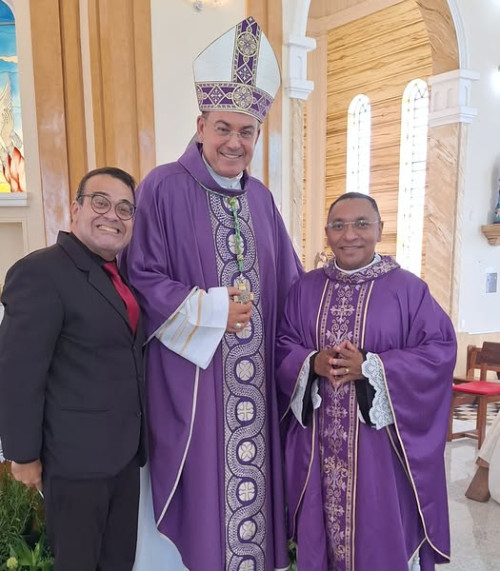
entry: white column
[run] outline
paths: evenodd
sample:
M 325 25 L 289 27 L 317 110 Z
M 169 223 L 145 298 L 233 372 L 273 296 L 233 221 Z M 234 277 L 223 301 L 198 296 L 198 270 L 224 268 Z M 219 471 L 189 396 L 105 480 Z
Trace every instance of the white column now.
M 283 111 L 282 123 L 283 127 L 282 140 L 282 183 L 281 196 L 279 202 L 284 220 L 298 254 L 302 255 L 302 213 L 303 133 L 302 125 L 303 119 L 302 102 L 306 100 L 314 87 L 314 82 L 307 80 L 307 53 L 316 47 L 316 41 L 306 36 L 307 22 L 310 0 L 291 0 L 283 5 Z
M 456 123 L 471 123 L 473 119 L 477 116 L 477 109 L 471 106 L 471 88 L 472 82 L 479 80 L 479 73 L 470 70 L 458 69 L 429 77 L 428 82 L 431 88 L 430 97 L 430 103 L 429 126 L 431 127 Z
M 307 52 L 316 48 L 316 39 L 304 36 L 303 37 L 290 35 L 285 44 L 285 48 L 287 52 L 288 72 L 288 76 L 284 80 L 284 85 L 285 95 L 290 98 L 306 100 L 314 87 L 314 83 L 307 79 Z

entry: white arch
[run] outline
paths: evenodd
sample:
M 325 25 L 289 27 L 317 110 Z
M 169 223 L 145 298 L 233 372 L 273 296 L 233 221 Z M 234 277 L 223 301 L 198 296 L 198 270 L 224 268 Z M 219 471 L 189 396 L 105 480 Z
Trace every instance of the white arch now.
M 15 11 L 14 4 L 14 0 L 0 0 L 4 3 L 10 8 L 15 18 Z
M 447 0 L 455 28 L 457 39 L 459 58 L 459 69 L 468 69 L 469 61 L 469 51 L 465 31 L 461 14 L 456 0 Z
M 288 35 L 300 37 L 305 37 L 311 0 L 290 0 L 282 2 L 283 6 L 283 26 L 284 38 Z M 463 22 L 457 0 L 447 0 L 456 33 L 459 53 L 459 68 L 464 69 L 468 69 L 469 61 L 469 51 Z

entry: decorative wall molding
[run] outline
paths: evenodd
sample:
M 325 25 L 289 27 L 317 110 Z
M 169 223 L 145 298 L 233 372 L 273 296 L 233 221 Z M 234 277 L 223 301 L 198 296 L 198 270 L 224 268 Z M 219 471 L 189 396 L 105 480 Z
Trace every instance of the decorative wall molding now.
M 288 76 L 284 82 L 285 93 L 289 98 L 306 100 L 314 88 L 314 82 L 307 79 L 307 52 L 316 48 L 316 40 L 312 38 L 304 36 L 297 36 L 291 35 L 285 43 L 288 59 Z
M 431 87 L 431 96 L 429 120 L 430 127 L 458 123 L 471 123 L 473 119 L 477 116 L 477 109 L 470 105 L 472 82 L 479 79 L 479 73 L 470 70 L 462 69 L 458 69 L 429 77 L 428 82 Z
M 500 246 L 500 224 L 490 224 L 481 226 L 481 230 L 483 235 L 487 238 L 489 245 Z
M 469 64 L 469 52 L 466 35 L 460 9 L 456 0 L 447 0 L 450 12 L 452 17 L 457 39 L 459 54 L 459 64 L 461 68 L 467 68 Z
M 28 193 L 24 192 L 20 192 L 12 193 L 0 193 L 0 207 L 24 207 L 28 205 Z

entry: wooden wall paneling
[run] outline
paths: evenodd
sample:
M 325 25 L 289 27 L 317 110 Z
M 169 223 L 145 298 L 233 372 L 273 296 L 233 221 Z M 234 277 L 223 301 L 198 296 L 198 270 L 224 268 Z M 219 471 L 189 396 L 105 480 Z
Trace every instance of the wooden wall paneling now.
M 154 120 L 150 0 L 89 0 L 89 32 L 95 148 L 97 166 L 111 165 L 120 167 L 130 172 L 139 182 L 156 164 L 154 132 Z
M 137 129 L 139 160 L 139 173 L 141 180 L 156 164 L 154 118 L 154 105 L 152 71 L 151 17 L 150 0 L 134 0 L 133 5 L 135 69 L 135 79 L 137 114 Z
M 322 0 L 311 0 L 311 16 L 315 18 L 325 17 L 330 14 L 334 14 L 338 12 L 343 12 L 360 6 L 374 3 L 379 4 L 384 8 L 388 2 L 394 4 L 401 0 Z M 375 9 L 380 9 L 377 5 Z
M 309 27 L 311 31 L 323 30 L 341 26 L 399 3 L 405 0 L 356 0 L 348 6 L 340 7 L 337 2 L 330 0 L 312 0 L 309 14 L 314 20 L 310 22 Z
M 282 117 L 283 107 L 282 103 L 283 91 L 283 85 L 277 93 L 267 119 L 268 137 L 268 154 L 267 158 L 268 170 L 268 177 L 267 184 L 276 193 L 282 193 Z M 282 7 L 282 0 L 268 0 L 268 10 L 266 27 L 264 30 L 272 46 L 277 58 L 280 69 L 283 70 L 282 54 L 283 44 Z M 302 136 L 302 123 L 299 121 L 294 123 L 300 129 L 300 136 Z M 301 184 L 298 179 L 296 184 Z
M 68 155 L 69 187 L 71 197 L 75 196 L 79 181 L 88 170 L 85 113 L 84 90 L 82 71 L 80 28 L 79 0 L 65 0 L 60 2 L 61 31 L 63 51 L 62 56 L 64 87 L 64 101 L 66 122 L 66 132 Z
M 62 27 L 59 0 L 38 0 L 30 3 L 30 9 L 35 93 L 39 147 L 40 171 L 42 186 L 46 239 L 48 244 L 54 243 L 59 229 L 67 228 L 69 224 L 69 189 L 70 185 L 68 165 L 68 146 L 66 132 L 65 93 L 63 59 L 63 48 L 61 34 Z
M 401 102 L 404 89 L 409 81 L 418 77 L 425 79 L 432 73 L 431 52 L 425 27 L 419 9 L 412 0 L 406 1 L 338 28 L 329 31 L 328 76 L 327 159 L 325 213 L 333 200 L 345 191 L 347 140 L 347 111 L 352 98 L 359 93 L 367 94 L 371 103 L 371 119 L 370 192 L 378 202 L 385 222 L 383 238 L 378 250 L 395 256 L 396 251 L 399 167 L 400 159 Z
M 336 71 L 340 74 L 352 75 L 348 61 L 335 55 L 342 53 L 343 49 L 348 49 L 352 57 L 359 56 L 361 63 L 375 61 L 383 54 L 394 55 L 399 50 L 407 50 L 410 46 L 414 49 L 423 46 L 427 46 L 429 42 L 427 32 L 424 26 L 415 27 L 415 14 L 418 14 L 418 10 L 412 12 L 412 19 L 404 22 L 399 22 L 392 28 L 389 35 L 380 23 L 379 29 L 372 29 L 367 37 L 360 37 L 359 31 L 353 38 L 342 33 L 342 28 L 336 28 L 334 33 L 336 38 L 337 52 L 332 53 L 332 58 L 336 63 Z M 399 40 L 405 40 L 400 44 Z M 393 40 L 398 40 L 396 44 Z M 414 64 L 413 60 L 410 65 Z
M 459 53 L 459 49 L 455 27 L 450 9 L 448 0 L 415 0 L 419 8 L 428 32 L 432 53 L 433 71 L 433 75 L 435 75 L 460 68 Z
M 460 192 L 456 189 L 460 189 L 461 167 L 459 159 L 466 130 L 462 124 L 450 124 L 431 128 L 429 135 L 427 186 L 430 190 L 426 197 L 424 227 L 424 250 L 426 254 L 425 278 L 432 286 L 432 291 L 438 302 L 450 312 L 453 318 L 458 319 L 456 292 L 458 292 L 458 279 L 457 270 L 460 266 L 458 256 L 455 250 L 460 234 L 458 224 L 462 216 Z
M 88 0 L 88 15 L 90 64 L 92 92 L 92 108 L 94 132 L 93 131 L 95 154 L 95 163 L 98 167 L 106 165 L 107 162 L 105 140 L 105 130 L 106 116 L 104 110 L 104 99 L 102 79 L 101 48 L 101 28 L 99 6 L 99 0 Z
M 405 35 L 397 30 L 409 30 L 414 27 L 416 22 L 422 22 L 422 14 L 414 0 L 405 0 L 388 8 L 371 13 L 348 24 L 334 29 L 331 31 L 338 39 L 338 49 L 342 50 L 346 48 L 350 50 L 357 45 L 362 45 L 371 38 L 377 38 L 380 40 L 384 40 L 387 46 L 388 37 Z M 377 49 L 376 45 L 371 49 Z M 369 54 L 373 57 L 373 53 Z
M 376 97 L 376 93 L 374 96 L 375 101 L 372 105 L 371 111 L 372 119 L 377 122 L 383 122 L 388 125 L 395 126 L 400 126 L 401 116 L 401 96 L 398 89 L 398 94 L 394 97 L 387 97 L 382 100 Z
M 123 168 L 137 177 L 140 173 L 137 134 L 137 111 L 135 69 L 134 28 L 132 0 L 101 0 L 99 4 L 100 28 L 100 41 L 102 97 L 104 114 L 104 135 L 106 164 Z
M 279 89 L 267 118 L 262 127 L 261 131 L 259 148 L 257 149 L 252 162 L 254 171 L 258 171 L 262 181 L 276 193 L 281 193 L 282 146 L 281 142 L 282 122 L 282 88 Z M 282 13 L 281 0 L 247 0 L 247 14 L 255 18 L 268 38 L 277 58 L 281 70 L 282 68 L 282 49 L 283 43 L 282 24 Z
M 383 90 L 385 100 L 385 81 L 389 82 L 394 78 L 399 79 L 399 87 L 401 87 L 401 78 L 406 77 L 417 78 L 423 75 L 426 70 L 425 77 L 431 76 L 432 68 L 429 69 L 430 59 L 430 48 L 427 54 L 414 53 L 412 57 L 412 47 L 398 53 L 394 52 L 394 58 L 382 64 L 381 59 L 365 63 L 360 63 L 355 61 L 351 61 L 352 69 L 357 71 L 355 74 L 347 74 L 344 76 L 336 73 L 332 74 L 337 82 L 342 82 L 342 90 L 346 92 L 366 93 L 370 85 L 380 86 Z M 364 84 L 359 84 L 359 79 L 362 75 L 364 79 Z M 381 75 L 380 71 L 383 71 L 383 78 Z
M 252 162 L 249 168 L 251 174 L 258 177 L 267 187 L 269 183 L 269 133 L 268 128 L 269 116 L 262 126 L 258 143 L 255 149 Z M 246 14 L 255 18 L 266 34 L 267 36 L 268 18 L 267 0 L 247 0 L 246 5 Z
M 391 141 L 391 145 L 382 146 L 371 154 L 370 171 L 376 173 L 380 172 L 382 173 L 387 172 L 387 170 L 396 167 L 398 170 L 397 176 L 399 177 L 399 161 L 396 160 L 396 156 L 399 160 L 399 154 L 400 150 L 399 139 L 397 143 Z M 380 181 L 378 182 L 382 185 L 387 178 Z M 398 126 L 393 126 L 395 132 Z

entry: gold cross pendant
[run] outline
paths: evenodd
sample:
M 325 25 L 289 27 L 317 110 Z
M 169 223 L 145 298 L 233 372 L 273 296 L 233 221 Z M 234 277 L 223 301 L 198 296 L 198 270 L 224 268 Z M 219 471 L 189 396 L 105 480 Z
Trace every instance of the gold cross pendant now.
M 239 290 L 239 294 L 234 297 L 234 301 L 240 303 L 244 304 L 250 301 L 254 301 L 254 296 L 253 292 L 249 291 L 246 282 L 238 279 L 237 286 Z

